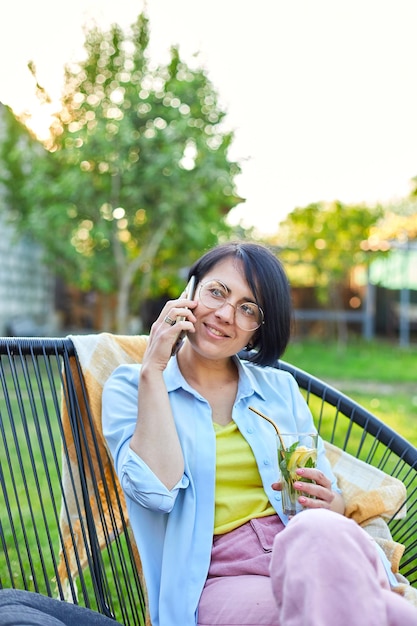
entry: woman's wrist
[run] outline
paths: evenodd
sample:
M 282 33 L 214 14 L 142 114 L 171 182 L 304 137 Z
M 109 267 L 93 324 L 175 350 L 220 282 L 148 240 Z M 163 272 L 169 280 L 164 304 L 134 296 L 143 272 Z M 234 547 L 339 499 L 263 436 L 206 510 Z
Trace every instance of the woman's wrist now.
M 332 492 L 334 493 L 334 497 L 332 501 L 330 506 L 330 510 L 339 513 L 343 515 L 345 511 L 345 502 L 343 497 L 341 493 L 337 492 Z

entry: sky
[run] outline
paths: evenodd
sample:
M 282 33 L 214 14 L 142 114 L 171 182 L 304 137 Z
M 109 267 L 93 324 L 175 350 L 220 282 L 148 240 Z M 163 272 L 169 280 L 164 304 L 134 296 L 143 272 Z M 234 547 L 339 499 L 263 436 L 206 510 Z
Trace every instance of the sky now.
M 303 207 L 313 202 L 339 200 L 345 203 L 390 203 L 409 195 L 412 177 L 417 176 L 417 39 L 415 32 L 417 17 L 416 0 L 216 0 L 147 0 L 145 9 L 150 21 L 152 58 L 159 62 L 167 61 L 169 46 L 178 44 L 184 61 L 195 63 L 195 52 L 218 92 L 221 107 L 227 112 L 226 124 L 236 134 L 230 157 L 241 162 L 242 174 L 237 178 L 238 193 L 247 200 L 232 212 L 231 219 L 270 234 L 276 232 L 280 221 L 296 207 Z M 116 22 L 126 29 L 144 8 L 144 0 L 15 0 L 3 8 L 0 23 L 0 101 L 17 111 L 35 110 L 34 82 L 26 66 L 29 60 L 34 60 L 40 81 L 53 97 L 59 98 L 63 75 L 63 64 L 82 57 L 83 26 L 92 17 L 103 27 Z M 42 121 L 40 114 L 33 113 L 38 129 Z

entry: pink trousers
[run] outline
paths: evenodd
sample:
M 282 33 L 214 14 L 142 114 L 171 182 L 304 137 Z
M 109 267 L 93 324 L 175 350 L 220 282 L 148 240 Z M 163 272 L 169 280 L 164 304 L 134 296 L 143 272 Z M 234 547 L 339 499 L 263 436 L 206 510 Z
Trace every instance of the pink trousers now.
M 417 626 L 417 610 L 406 600 L 391 590 L 377 551 L 370 537 L 354 522 L 338 514 L 321 509 L 305 511 L 295 516 L 285 528 L 278 516 L 256 519 L 233 531 L 214 539 L 210 571 L 199 603 L 198 626 L 333 626 L 337 624 L 357 626 Z

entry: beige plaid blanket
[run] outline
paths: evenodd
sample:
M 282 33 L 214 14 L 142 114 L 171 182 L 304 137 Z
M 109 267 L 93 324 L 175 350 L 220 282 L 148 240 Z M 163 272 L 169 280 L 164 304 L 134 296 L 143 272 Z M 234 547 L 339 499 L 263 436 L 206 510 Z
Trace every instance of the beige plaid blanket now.
M 393 541 L 384 518 L 389 518 L 394 514 L 401 517 L 407 513 L 402 505 L 405 499 L 405 487 L 400 481 L 342 451 L 335 446 L 326 442 L 326 452 L 338 481 L 346 502 L 346 515 L 352 518 L 369 532 L 384 550 L 400 583 L 396 590 L 407 598 L 417 606 L 417 589 L 410 586 L 398 572 L 399 563 L 405 547 Z M 100 457 L 105 465 L 105 472 L 110 474 L 106 443 L 102 434 L 101 421 L 101 397 L 104 384 L 116 367 L 124 363 L 136 363 L 141 362 L 147 343 L 147 336 L 120 336 L 106 333 L 72 337 L 83 374 L 100 448 Z M 70 547 L 72 541 L 64 515 L 61 516 L 61 528 L 65 543 Z M 70 433 L 67 440 L 70 460 L 74 462 L 73 470 L 77 472 L 75 452 Z M 125 518 L 128 518 L 120 485 L 117 483 L 118 494 L 111 492 L 112 501 L 122 500 Z M 101 523 L 97 514 L 97 525 L 101 547 L 105 547 L 105 534 L 100 530 Z M 65 432 L 69 432 L 68 417 L 65 406 L 63 406 L 62 417 Z M 70 517 L 76 522 L 78 514 L 69 492 L 69 504 L 73 506 Z M 65 585 L 67 581 L 66 569 L 62 560 L 60 574 L 61 582 Z M 71 571 L 74 576 L 77 570 L 75 560 L 71 565 Z M 69 471 L 64 462 L 63 471 L 65 480 Z M 103 506 L 108 515 L 109 508 L 103 496 Z M 139 555 L 137 553 L 137 565 L 141 576 L 141 567 Z M 92 450 L 93 460 L 97 454 Z M 143 589 L 146 585 L 142 577 Z
M 346 506 L 345 515 L 353 519 L 364 528 L 382 548 L 389 561 L 398 583 L 394 590 L 405 597 L 417 607 L 417 589 L 410 586 L 407 580 L 398 571 L 401 558 L 404 552 L 404 546 L 393 540 L 387 524 L 385 520 L 392 517 L 401 518 L 406 515 L 406 508 L 404 504 L 406 497 L 406 489 L 402 482 L 380 470 L 358 459 L 328 442 L 324 442 L 326 453 L 343 494 Z

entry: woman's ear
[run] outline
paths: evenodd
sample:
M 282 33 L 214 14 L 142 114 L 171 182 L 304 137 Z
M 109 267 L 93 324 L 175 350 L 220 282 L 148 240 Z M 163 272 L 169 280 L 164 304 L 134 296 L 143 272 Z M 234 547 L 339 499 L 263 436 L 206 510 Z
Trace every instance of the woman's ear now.
M 257 329 L 252 335 L 247 344 L 245 347 L 245 350 L 249 351 L 254 349 L 254 347 L 257 343 L 259 339 L 259 329 Z
M 255 332 L 250 339 L 247 344 L 245 348 L 248 352 L 249 351 L 253 349 L 257 339 L 257 333 Z

